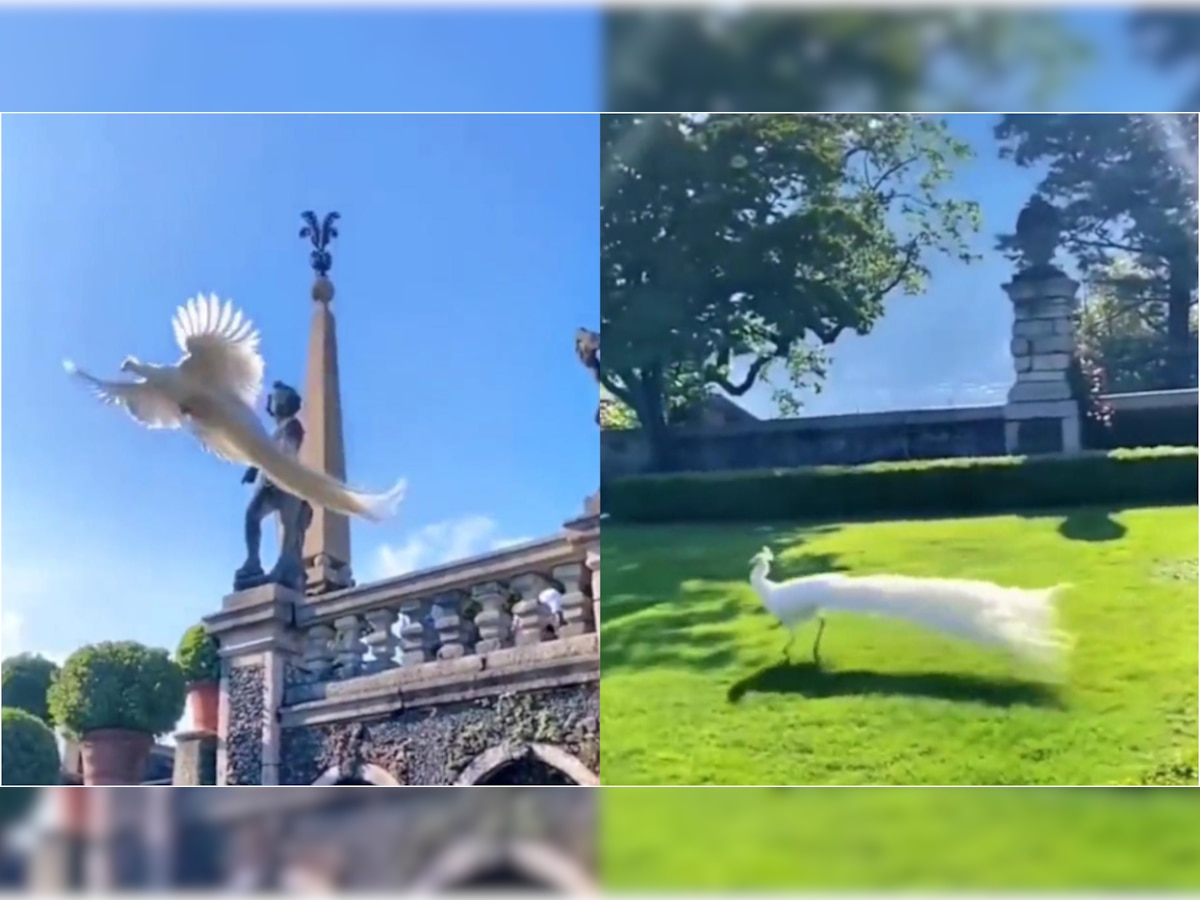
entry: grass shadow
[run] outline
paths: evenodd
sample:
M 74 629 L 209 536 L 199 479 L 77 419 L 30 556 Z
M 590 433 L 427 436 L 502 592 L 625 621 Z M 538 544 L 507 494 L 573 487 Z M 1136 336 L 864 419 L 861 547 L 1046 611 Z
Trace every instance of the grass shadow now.
M 1058 527 L 1058 533 L 1068 540 L 1090 542 L 1101 542 L 1119 540 L 1125 536 L 1128 529 L 1113 517 L 1115 510 L 1095 507 L 1075 509 L 1068 513 Z
M 792 664 L 780 662 L 754 673 L 731 686 L 726 697 L 730 703 L 737 703 L 750 693 L 795 694 L 813 699 L 847 696 L 896 696 L 976 703 L 997 707 L 1027 706 L 1062 708 L 1063 704 L 1058 692 L 1049 685 L 1028 681 L 987 679 L 969 675 L 948 673 L 884 673 L 868 671 L 829 671 L 812 663 Z

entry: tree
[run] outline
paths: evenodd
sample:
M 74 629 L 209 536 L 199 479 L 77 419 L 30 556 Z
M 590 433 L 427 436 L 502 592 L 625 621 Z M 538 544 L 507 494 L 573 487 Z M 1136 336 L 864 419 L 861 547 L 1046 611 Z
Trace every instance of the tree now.
M 671 408 L 689 393 L 719 388 L 732 396 L 744 395 L 774 362 L 787 370 L 791 391 L 824 375 L 823 349 L 847 329 L 866 334 L 882 313 L 890 292 L 918 293 L 926 282 L 928 256 L 941 251 L 969 261 L 966 233 L 979 227 L 977 207 L 942 195 L 955 163 L 969 155 L 967 146 L 949 137 L 942 122 L 932 118 L 859 115 L 734 115 L 707 117 L 663 115 L 610 115 L 601 122 L 601 326 L 605 350 L 600 382 L 610 395 L 632 409 L 649 436 L 656 466 L 669 467 L 668 426 Z
M 47 704 L 47 693 L 59 670 L 56 664 L 39 655 L 24 653 L 5 659 L 0 664 L 0 700 L 5 708 L 22 709 L 48 724 L 52 725 Z
M 1162 302 L 1154 299 L 1158 288 L 1156 274 L 1139 266 L 1130 257 L 1117 257 L 1109 263 L 1095 268 L 1087 276 L 1086 301 L 1079 316 L 1078 337 L 1080 349 L 1103 370 L 1107 391 L 1121 393 L 1161 389 L 1171 382 L 1167 368 L 1166 310 Z M 1192 336 L 1191 381 L 1195 379 L 1196 351 L 1196 307 L 1192 306 L 1189 327 Z
M 1184 8 L 1143 10 L 1135 13 L 1130 20 L 1132 33 L 1144 57 L 1166 71 L 1194 70 L 1200 59 L 1200 17 L 1195 11 Z M 1200 80 L 1192 85 L 1187 95 L 1180 98 L 1179 107 L 1183 109 L 1196 109 L 1200 104 Z
M 1037 191 L 1059 208 L 1064 228 L 1062 243 L 1086 275 L 1126 256 L 1151 277 L 1125 277 L 1120 301 L 1165 335 L 1165 387 L 1182 387 L 1194 382 L 1195 342 L 1189 324 L 1197 297 L 1197 116 L 1190 114 L 1153 115 L 1139 114 L 1107 115 L 1056 114 L 1052 115 L 1005 115 L 995 129 L 1002 155 L 1023 167 L 1047 167 Z M 1002 249 L 1012 249 L 1011 235 L 1000 239 Z
M 60 780 L 61 766 L 57 741 L 53 733 L 43 720 L 21 709 L 4 708 L 0 714 L 0 735 L 2 742 L 0 757 L 3 769 L 0 778 L 6 786 L 36 786 L 57 784 Z
M 605 17 L 606 108 L 615 111 L 656 110 L 660 111 L 879 110 L 894 111 L 1004 109 L 1043 105 L 1088 55 L 1085 45 L 1065 30 L 1058 14 L 1004 11 L 920 10 L 884 11 L 877 9 L 804 11 L 759 9 L 746 12 L 671 10 L 609 12 Z

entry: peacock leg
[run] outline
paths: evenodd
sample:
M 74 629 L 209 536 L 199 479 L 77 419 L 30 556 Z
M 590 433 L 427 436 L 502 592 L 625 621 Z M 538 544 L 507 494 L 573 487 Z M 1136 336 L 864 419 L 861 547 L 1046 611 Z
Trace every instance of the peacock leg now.
M 795 629 L 789 629 L 790 637 L 783 649 L 783 653 L 785 660 L 789 663 L 791 662 L 790 651 L 793 644 L 796 638 L 796 633 Z
M 825 620 L 822 616 L 819 620 L 819 624 L 817 633 L 812 650 L 814 662 L 818 667 L 820 664 L 820 660 L 819 649 L 821 640 L 825 626 Z

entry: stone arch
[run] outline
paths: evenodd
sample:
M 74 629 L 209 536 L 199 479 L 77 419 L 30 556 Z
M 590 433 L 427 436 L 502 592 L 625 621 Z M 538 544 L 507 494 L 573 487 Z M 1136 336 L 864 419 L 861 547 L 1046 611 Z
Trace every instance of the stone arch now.
M 451 890 L 470 884 L 476 877 L 504 866 L 539 886 L 573 894 L 593 893 L 596 889 L 595 881 L 577 861 L 551 845 L 530 841 L 515 842 L 503 846 L 481 841 L 464 841 L 453 845 L 436 858 L 415 881 L 411 889 L 417 893 Z
M 385 769 L 377 765 L 369 763 L 360 764 L 355 771 L 342 772 L 339 766 L 334 766 L 326 770 L 318 779 L 313 782 L 313 786 L 326 786 L 335 785 L 344 778 L 364 781 L 373 786 L 400 787 L 401 783 L 396 779 Z
M 504 742 L 488 749 L 476 756 L 461 773 L 455 783 L 460 786 L 475 785 L 507 764 L 532 756 L 563 774 L 580 786 L 599 786 L 599 778 L 577 756 L 562 748 L 553 744 Z

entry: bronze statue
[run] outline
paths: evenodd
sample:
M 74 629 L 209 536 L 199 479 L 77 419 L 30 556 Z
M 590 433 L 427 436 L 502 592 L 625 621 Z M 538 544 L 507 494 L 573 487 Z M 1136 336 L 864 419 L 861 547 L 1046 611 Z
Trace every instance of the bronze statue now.
M 248 468 L 242 478 L 244 484 L 258 483 L 256 489 L 247 507 L 245 517 L 245 540 L 248 558 L 235 574 L 234 589 L 241 590 L 267 583 L 275 583 L 303 592 L 306 584 L 306 574 L 303 562 L 303 545 L 305 533 L 312 520 L 312 507 L 308 502 L 288 493 L 261 474 L 257 468 Z M 298 418 L 302 402 L 299 393 L 287 384 L 276 381 L 267 401 L 267 413 L 277 422 L 272 439 L 282 452 L 293 457 L 298 456 L 304 437 L 304 428 Z M 263 573 L 260 556 L 263 519 L 274 512 L 281 523 L 280 553 L 277 562 L 269 573 Z
M 600 371 L 600 334 L 585 328 L 581 328 L 576 331 L 575 342 L 575 347 L 577 355 L 583 365 L 593 374 L 598 386 L 601 384 Z M 598 404 L 595 420 L 598 425 L 601 421 L 601 409 Z

